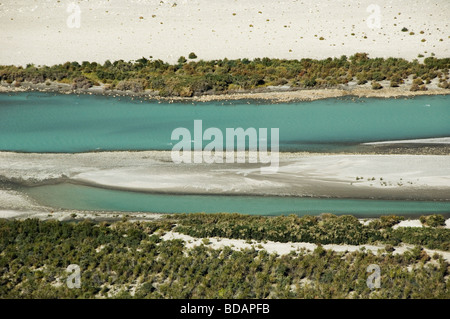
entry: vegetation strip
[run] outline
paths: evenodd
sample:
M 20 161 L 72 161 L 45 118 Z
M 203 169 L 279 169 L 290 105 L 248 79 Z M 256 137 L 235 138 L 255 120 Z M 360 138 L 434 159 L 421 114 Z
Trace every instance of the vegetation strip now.
M 414 79 L 408 90 L 413 91 L 425 91 L 433 79 L 438 79 L 438 86 L 443 89 L 450 88 L 449 78 L 450 58 L 426 57 L 422 64 L 417 60 L 410 61 L 400 58 L 369 58 L 367 53 L 356 53 L 349 58 L 345 56 L 321 60 L 309 59 L 293 60 L 264 58 L 231 60 L 189 61 L 181 56 L 177 64 L 169 64 L 163 61 L 144 58 L 128 62 L 121 60 L 112 62 L 107 60 L 103 65 L 95 62 L 71 62 L 50 66 L 37 66 L 30 64 L 25 67 L 19 66 L 0 66 L 0 80 L 19 88 L 23 82 L 30 82 L 34 84 L 45 83 L 50 86 L 53 82 L 69 84 L 73 90 L 85 90 L 91 87 L 103 85 L 103 90 L 129 91 L 139 93 L 149 90 L 152 95 L 164 97 L 189 97 L 203 95 L 246 92 L 277 87 L 288 89 L 308 89 L 335 88 L 353 81 L 358 85 L 369 83 L 373 91 L 383 88 L 379 81 L 389 81 L 389 86 L 393 88 L 401 86 L 410 75 Z
M 194 214 L 189 215 L 168 215 L 165 219 L 149 222 L 133 222 L 97 223 L 87 220 L 77 222 L 40 221 L 36 219 L 17 221 L 0 220 L 0 298 L 7 298 L 249 298 L 449 298 L 448 279 L 450 268 L 447 262 L 438 254 L 430 256 L 419 246 L 402 254 L 392 254 L 387 244 L 385 251 L 375 254 L 364 251 L 340 252 L 326 250 L 319 244 L 312 253 L 303 250 L 280 256 L 253 249 L 235 251 L 229 247 L 213 250 L 207 244 L 187 249 L 183 240 L 161 240 L 164 233 L 174 229 L 180 230 L 184 227 L 205 233 L 215 222 L 218 230 L 228 224 L 232 235 L 236 230 L 245 237 L 248 229 L 259 229 L 264 235 L 290 239 L 289 232 L 300 233 L 302 228 L 312 230 L 313 242 L 319 243 L 327 241 L 338 242 L 377 240 L 387 243 L 393 238 L 408 242 L 418 242 L 422 245 L 448 249 L 450 229 L 441 228 L 442 217 L 424 218 L 433 228 L 391 228 L 402 219 L 394 216 L 376 219 L 365 225 L 350 216 L 296 217 L 292 216 L 271 218 L 221 214 Z M 367 266 L 377 264 L 381 270 L 381 288 L 372 291 L 366 284 Z M 65 284 L 69 274 L 65 269 L 71 264 L 78 264 L 81 270 L 81 289 L 71 289 Z M 329 236 L 324 236 L 330 226 L 337 230 Z M 344 226 L 349 227 L 348 235 L 341 234 L 340 229 Z M 362 236 L 355 234 L 356 229 L 364 231 Z M 441 235 L 434 237 L 437 230 Z M 291 229 L 285 227 L 292 224 Z

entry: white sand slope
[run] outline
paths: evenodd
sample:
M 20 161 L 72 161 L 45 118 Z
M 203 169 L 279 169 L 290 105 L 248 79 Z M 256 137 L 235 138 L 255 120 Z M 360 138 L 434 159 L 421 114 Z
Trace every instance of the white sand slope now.
M 192 51 L 196 53 L 199 59 L 272 57 L 277 58 L 325 58 L 331 56 L 351 55 L 357 52 L 367 52 L 374 57 L 402 57 L 408 59 L 416 59 L 419 53 L 428 55 L 433 52 L 438 57 L 449 57 L 449 26 L 450 2 L 446 0 L 397 0 L 362 0 L 358 1 L 332 0 L 240 0 L 229 1 L 215 0 L 163 0 L 55 1 L 5 0 L 0 3 L 0 64 L 25 64 L 30 63 L 51 65 L 68 61 L 96 61 L 102 63 L 106 60 L 131 60 L 150 56 L 174 63 L 181 55 L 186 56 Z M 78 19 L 74 16 L 79 8 L 79 28 L 75 27 Z M 69 7 L 73 2 L 79 7 Z M 407 28 L 408 32 L 401 32 L 402 28 Z

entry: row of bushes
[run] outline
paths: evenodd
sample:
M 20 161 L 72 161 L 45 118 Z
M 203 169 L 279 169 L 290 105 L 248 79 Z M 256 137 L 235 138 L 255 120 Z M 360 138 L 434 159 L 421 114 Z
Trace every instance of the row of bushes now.
M 187 62 L 186 59 L 180 59 L 177 64 L 169 64 L 162 61 L 143 58 L 128 62 L 121 60 L 113 62 L 107 61 L 103 64 L 92 62 L 72 62 L 51 66 L 40 66 L 28 65 L 24 68 L 20 66 L 0 66 L 0 80 L 19 83 L 25 81 L 36 83 L 43 83 L 47 81 L 54 81 L 66 83 L 74 83 L 76 88 L 83 87 L 75 83 L 82 81 L 89 81 L 94 85 L 102 83 L 119 90 L 130 90 L 138 93 L 148 89 L 158 92 L 163 96 L 189 96 L 210 93 L 223 93 L 239 90 L 250 90 L 271 85 L 286 85 L 299 88 L 322 88 L 333 87 L 356 80 L 359 85 L 372 81 L 374 89 L 380 89 L 379 81 L 388 80 L 393 88 L 398 85 L 411 75 L 428 83 L 438 77 L 442 87 L 448 87 L 450 58 L 438 59 L 434 57 L 425 58 L 423 63 L 397 58 L 369 58 L 366 53 L 357 53 L 349 58 L 345 56 L 320 60 L 312 59 L 291 60 L 263 58 L 249 59 L 198 61 Z
M 0 298 L 205 298 L 423 298 L 450 298 L 447 281 L 450 270 L 448 263 L 438 255 L 429 256 L 419 246 L 401 255 L 388 253 L 375 255 L 361 251 L 349 253 L 327 251 L 319 246 L 313 253 L 299 252 L 281 256 L 254 250 L 234 251 L 229 247 L 216 250 L 203 245 L 188 250 L 181 240 L 161 241 L 159 230 L 164 231 L 170 228 L 175 219 L 165 221 L 132 223 L 128 222 L 104 223 L 96 224 L 91 222 L 69 223 L 36 220 L 14 221 L 0 220 Z M 381 270 L 381 287 L 372 291 L 365 283 L 368 277 L 367 266 L 377 264 Z M 81 284 L 79 289 L 70 289 L 65 282 L 70 274 L 66 269 L 71 263 L 80 266 Z M 304 219 L 305 224 L 320 222 L 312 219 Z M 190 217 L 182 217 L 185 222 Z M 427 262 L 434 257 L 433 263 Z M 386 220 L 381 223 L 393 223 Z
M 356 217 L 347 215 L 337 216 L 330 214 L 324 214 L 320 216 L 305 216 L 299 217 L 295 215 L 271 217 L 253 216 L 234 214 L 188 214 L 177 217 L 178 221 L 177 231 L 195 237 L 220 237 L 253 240 L 268 240 L 282 242 L 306 242 L 318 244 L 349 244 L 356 245 L 381 243 L 395 245 L 402 243 L 419 244 L 432 249 L 450 250 L 450 229 L 438 228 L 393 228 L 393 226 L 403 219 L 397 216 L 382 216 L 371 221 L 366 225 L 362 224 Z M 444 218 L 440 215 L 433 215 L 425 217 L 428 226 L 437 226 L 442 225 Z

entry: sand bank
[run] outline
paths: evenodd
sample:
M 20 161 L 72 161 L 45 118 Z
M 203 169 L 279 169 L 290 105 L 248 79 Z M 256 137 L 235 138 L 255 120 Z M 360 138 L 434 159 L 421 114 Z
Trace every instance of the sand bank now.
M 444 137 L 440 138 L 436 138 L 420 139 L 402 140 L 384 141 L 374 142 L 364 143 L 364 145 L 375 145 L 396 144 L 450 144 L 450 137 Z
M 158 193 L 188 194 L 255 195 L 351 198 L 434 200 L 450 200 L 450 168 L 448 156 L 426 155 L 329 155 L 298 153 L 280 153 L 280 162 L 278 172 L 274 174 L 261 174 L 260 164 L 237 163 L 219 164 L 176 164 L 171 161 L 170 152 L 143 151 L 141 152 L 109 152 L 70 154 L 43 154 L 0 152 L 0 179 L 4 182 L 31 186 L 67 182 L 78 183 L 107 188 Z
M 248 100 L 254 100 L 275 103 L 280 103 L 302 101 L 310 101 L 331 98 L 353 97 L 356 98 L 373 97 L 378 98 L 409 98 L 417 96 L 442 95 L 446 95 L 450 94 L 450 90 L 441 88 L 437 86 L 437 78 L 428 87 L 428 91 L 410 91 L 411 84 L 408 81 L 398 87 L 394 88 L 389 87 L 389 82 L 385 83 L 383 88 L 378 90 L 374 90 L 370 88 L 370 84 L 360 85 L 341 85 L 337 88 L 317 89 L 309 89 L 289 88 L 288 90 L 275 87 L 271 89 L 263 88 L 243 92 L 237 91 L 224 94 L 208 94 L 190 97 L 160 97 L 157 92 L 149 90 L 143 92 L 137 93 L 129 91 L 105 90 L 103 85 L 92 87 L 88 89 L 82 89 L 72 90 L 70 85 L 54 82 L 49 85 L 43 84 L 34 84 L 26 82 L 22 83 L 19 88 L 5 82 L 0 83 L 0 93 L 39 92 L 50 92 L 66 94 L 80 94 L 116 96 L 127 96 L 138 99 L 151 99 L 169 102 L 200 102 L 223 101 Z

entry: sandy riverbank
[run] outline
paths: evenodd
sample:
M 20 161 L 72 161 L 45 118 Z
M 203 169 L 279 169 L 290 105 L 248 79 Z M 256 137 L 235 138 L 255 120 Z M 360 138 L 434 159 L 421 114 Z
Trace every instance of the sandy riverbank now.
M 70 182 L 107 188 L 145 192 L 183 194 L 258 195 L 351 198 L 433 200 L 450 200 L 450 169 L 448 156 L 430 155 L 330 155 L 299 153 L 280 153 L 279 168 L 275 174 L 261 174 L 260 165 L 244 163 L 208 164 L 174 164 L 171 159 L 170 152 L 150 151 L 140 152 L 111 152 L 64 154 L 45 154 L 0 152 L 0 177 L 3 184 L 7 183 L 29 186 Z
M 18 87 L 4 82 L 0 83 L 0 93 L 39 92 L 50 92 L 66 94 L 82 94 L 116 96 L 127 96 L 138 99 L 152 99 L 170 102 L 182 101 L 183 102 L 199 102 L 222 101 L 247 100 L 253 100 L 264 101 L 274 103 L 279 103 L 301 101 L 311 101 L 320 99 L 350 97 L 359 98 L 369 97 L 376 98 L 409 98 L 417 96 L 438 95 L 446 95 L 450 94 L 450 90 L 438 87 L 438 82 L 436 78 L 428 85 L 429 89 L 426 91 L 410 91 L 412 80 L 408 79 L 405 83 L 395 88 L 389 87 L 389 81 L 382 81 L 384 86 L 382 89 L 374 90 L 370 88 L 370 84 L 360 85 L 353 84 L 347 85 L 342 85 L 337 88 L 319 89 L 306 89 L 277 87 L 269 88 L 259 88 L 252 91 L 240 92 L 231 92 L 224 94 L 208 94 L 186 98 L 187 97 L 160 97 L 157 92 L 149 90 L 137 93 L 129 91 L 105 90 L 103 85 L 92 87 L 88 89 L 82 89 L 72 90 L 70 85 L 54 82 L 47 85 L 45 83 L 35 84 L 24 82 Z

